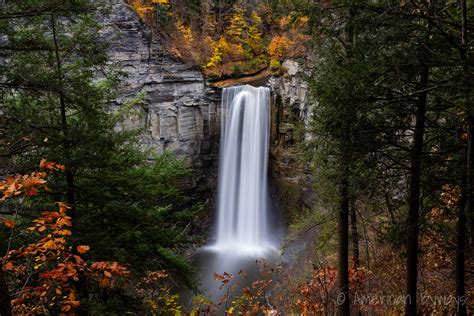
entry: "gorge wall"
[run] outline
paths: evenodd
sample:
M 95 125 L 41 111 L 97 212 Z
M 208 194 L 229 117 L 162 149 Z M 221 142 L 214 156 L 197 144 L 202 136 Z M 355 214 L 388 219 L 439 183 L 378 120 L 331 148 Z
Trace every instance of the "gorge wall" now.
M 115 102 L 115 106 L 122 106 L 128 101 L 142 94 L 139 110 L 140 114 L 129 118 L 121 128 L 140 128 L 144 130 L 141 141 L 142 147 L 158 153 L 169 150 L 185 161 L 193 170 L 191 179 L 187 179 L 186 186 L 205 192 L 215 187 L 218 151 L 218 139 L 220 124 L 220 91 L 208 85 L 199 69 L 175 59 L 165 52 L 160 41 L 123 0 L 112 0 L 109 5 L 109 13 L 103 22 L 103 35 L 110 43 L 109 54 L 111 62 L 115 63 L 124 74 L 120 81 L 120 95 Z
M 139 110 L 141 115 L 130 117 L 121 128 L 140 128 L 144 130 L 141 141 L 142 147 L 158 153 L 169 150 L 185 161 L 193 170 L 191 178 L 187 180 L 186 186 L 192 189 L 212 197 L 216 187 L 219 146 L 221 90 L 210 85 L 199 69 L 174 58 L 165 52 L 160 40 L 122 0 L 113 0 L 110 4 L 110 13 L 103 22 L 103 35 L 111 44 L 109 51 L 111 62 L 115 63 L 125 75 L 121 78 L 120 95 L 114 103 L 117 107 L 142 94 Z M 286 217 L 312 205 L 311 184 L 310 174 L 300 166 L 291 148 L 295 141 L 295 125 L 299 122 L 308 122 L 309 110 L 306 94 L 307 87 L 303 79 L 305 66 L 301 63 L 293 60 L 287 60 L 282 64 L 286 72 L 284 76 L 270 78 L 262 81 L 272 90 L 271 172 L 273 183 L 273 199 L 277 201 Z
M 291 218 L 302 214 L 305 210 L 313 208 L 315 197 L 312 188 L 312 174 L 299 160 L 300 155 L 296 146 L 308 136 L 302 133 L 302 128 L 309 123 L 311 112 L 311 104 L 308 100 L 307 85 L 303 77 L 308 74 L 309 69 L 303 60 L 287 60 L 282 63 L 285 75 L 270 78 L 268 82 L 272 92 L 272 122 L 270 156 L 273 193 L 273 200 L 277 201 L 286 223 L 291 222 Z

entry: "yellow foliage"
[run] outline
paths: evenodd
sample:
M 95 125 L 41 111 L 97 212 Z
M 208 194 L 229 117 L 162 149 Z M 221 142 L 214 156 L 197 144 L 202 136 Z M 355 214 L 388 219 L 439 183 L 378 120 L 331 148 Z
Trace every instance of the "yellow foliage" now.
M 154 7 L 150 6 L 133 6 L 133 8 L 138 14 L 141 18 L 144 18 L 146 14 L 154 11 Z
M 169 32 L 169 42 L 167 46 L 168 51 L 178 58 L 198 64 L 207 69 L 209 74 L 218 75 L 227 74 L 230 70 L 239 68 L 244 74 L 270 64 L 271 69 L 281 70 L 280 62 L 283 58 L 302 56 L 305 52 L 304 44 L 308 37 L 301 31 L 308 25 L 308 16 L 302 16 L 295 12 L 290 12 L 285 16 L 275 20 L 272 16 L 271 7 L 263 5 L 253 10 L 242 4 L 235 4 L 230 15 L 224 20 L 216 15 L 215 8 L 212 1 L 203 1 L 200 5 L 200 17 L 184 17 L 180 8 L 170 5 L 170 0 L 126 0 L 130 5 L 143 19 L 147 23 L 155 27 L 162 27 L 162 22 L 175 27 L 169 28 L 163 28 L 164 32 Z M 166 10 L 160 10 L 159 5 L 167 6 Z M 156 17 L 159 11 L 162 15 L 160 19 Z M 265 34 L 263 30 L 269 30 Z
M 172 294 L 172 288 L 168 286 L 163 283 L 169 276 L 168 272 L 164 271 L 158 271 L 148 272 L 146 277 L 143 278 L 142 281 L 147 287 L 150 293 L 148 293 L 149 296 L 147 300 L 152 313 L 152 315 L 183 315 L 181 303 L 180 305 L 179 300 L 179 294 Z
M 171 50 L 174 54 L 176 56 L 180 58 L 194 59 L 192 56 L 195 50 L 194 43 L 194 36 L 191 27 L 182 22 L 178 17 L 175 17 L 176 21 L 175 22 L 175 29 L 178 31 L 173 41 L 174 45 L 172 46 Z
M 176 23 L 176 27 L 178 31 L 179 31 L 182 38 L 188 43 L 192 42 L 194 38 L 193 37 L 192 31 L 190 27 L 185 25 L 182 21 L 178 19 Z
M 230 19 L 229 24 L 224 33 L 224 36 L 230 43 L 231 48 L 227 57 L 231 60 L 235 61 L 252 59 L 257 56 L 262 54 L 264 50 L 261 31 L 262 21 L 261 17 L 255 12 L 252 13 L 249 20 L 245 19 L 247 13 L 245 7 L 241 5 L 235 5 L 233 14 Z M 213 61 L 212 64 L 216 64 Z
M 130 0 L 129 3 L 133 10 L 136 11 L 141 18 L 145 18 L 147 14 L 155 12 L 156 6 L 154 5 L 168 5 L 170 4 L 169 0 Z
M 290 48 L 293 44 L 292 41 L 290 41 L 286 35 L 275 35 L 272 39 L 268 49 L 269 55 L 272 61 L 273 60 L 281 60 L 287 53 Z
M 212 54 L 207 64 L 206 65 L 207 68 L 214 67 L 218 65 L 222 62 L 223 58 L 223 55 L 229 53 L 231 50 L 231 46 L 223 36 L 222 35 L 216 43 L 215 41 L 215 44 L 213 48 Z
M 298 27 L 302 28 L 307 26 L 307 25 L 309 21 L 309 17 L 307 16 L 301 16 L 303 17 L 299 17 L 298 22 Z
M 226 35 L 234 42 L 238 42 L 242 39 L 242 35 L 244 31 L 248 26 L 248 25 L 245 19 L 245 10 L 243 6 L 237 5 L 234 8 L 234 13 L 231 18 L 229 25 L 225 32 Z
M 252 24 L 248 27 L 247 33 L 248 39 L 248 44 L 250 47 L 254 55 L 258 55 L 262 53 L 263 49 L 262 40 L 262 34 L 260 31 L 262 20 L 260 16 L 254 12 L 251 17 Z

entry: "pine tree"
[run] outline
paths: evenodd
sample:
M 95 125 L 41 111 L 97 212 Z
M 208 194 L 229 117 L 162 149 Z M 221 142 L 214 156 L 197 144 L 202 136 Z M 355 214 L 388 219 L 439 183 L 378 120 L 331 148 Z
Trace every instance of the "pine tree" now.
M 407 314 L 416 314 L 416 301 L 420 227 L 423 227 L 425 214 L 431 207 L 436 207 L 436 195 L 440 193 L 443 179 L 453 176 L 446 173 L 451 152 L 459 153 L 456 147 L 441 153 L 437 150 L 452 141 L 446 133 L 447 128 L 457 128 L 450 124 L 456 121 L 448 109 L 454 107 L 446 99 L 448 93 L 454 98 L 453 90 L 442 88 L 447 76 L 456 76 L 455 68 L 447 68 L 445 63 L 453 61 L 451 46 L 447 48 L 443 32 L 430 24 L 450 8 L 451 4 L 433 2 L 421 4 L 339 1 L 315 6 L 312 18 L 315 34 L 315 73 L 309 81 L 312 95 L 316 104 L 313 128 L 312 151 L 316 152 L 315 169 L 320 194 L 330 196 L 329 203 L 336 211 L 339 206 L 339 262 L 339 274 L 345 274 L 345 267 L 347 248 L 347 205 L 366 200 L 368 194 L 372 200 L 365 202 L 383 201 L 386 194 L 388 200 L 399 201 L 403 197 L 407 203 L 395 202 L 400 205 L 396 215 L 390 210 L 392 222 L 397 231 L 395 243 L 406 246 L 407 264 Z M 345 286 L 344 277 L 340 277 L 339 291 Z M 399 183 L 405 183 L 409 189 L 402 189 Z M 328 194 L 335 187 L 338 191 Z M 342 313 L 349 313 L 344 306 Z
M 65 200 L 71 206 L 75 224 L 73 230 L 78 242 L 91 245 L 95 251 L 90 253 L 91 257 L 119 261 L 134 267 L 139 271 L 159 266 L 168 268 L 186 281 L 190 276 L 190 267 L 177 253 L 188 237 L 181 231 L 200 209 L 183 197 L 177 188 L 178 179 L 188 173 L 182 164 L 169 153 L 157 157 L 142 151 L 139 145 L 139 130 L 119 131 L 117 127 L 125 116 L 133 114 L 126 108 L 113 112 L 110 105 L 114 95 L 118 72 L 111 67 L 107 59 L 105 41 L 101 37 L 97 14 L 101 14 L 95 1 L 85 0 L 58 1 L 53 0 L 35 1 L 9 1 L 1 12 L 2 33 L 0 45 L 0 56 L 3 60 L 0 77 L 0 113 L 2 124 L 0 131 L 1 144 L 0 157 L 3 169 L 2 174 L 24 173 L 32 169 L 42 158 L 66 165 L 65 176 L 58 176 L 51 184 L 54 194 L 44 194 L 38 211 L 54 201 Z M 30 216 L 33 210 L 25 209 L 21 215 Z M 129 108 L 140 106 L 136 101 L 130 103 Z

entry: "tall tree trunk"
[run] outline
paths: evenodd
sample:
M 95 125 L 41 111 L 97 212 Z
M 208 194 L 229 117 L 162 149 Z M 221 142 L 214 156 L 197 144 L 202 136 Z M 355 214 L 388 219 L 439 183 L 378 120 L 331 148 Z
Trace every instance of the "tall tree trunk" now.
M 56 26 L 56 19 L 54 15 L 51 18 L 52 29 L 53 33 L 53 39 L 55 47 L 55 56 L 57 76 L 59 87 L 59 98 L 61 118 L 61 127 L 64 140 L 63 145 L 66 159 L 70 160 L 71 157 L 70 148 L 71 145 L 68 138 L 69 136 L 67 120 L 67 113 L 65 97 L 62 83 L 63 79 L 62 63 L 60 55 L 60 49 L 58 41 L 58 36 Z M 71 214 L 75 217 L 76 208 L 74 181 L 74 176 L 70 166 L 66 165 L 65 176 L 66 174 L 67 192 L 67 197 L 68 203 L 71 208 Z
M 342 165 L 342 176 L 340 184 L 340 205 L 338 217 L 338 285 L 339 292 L 337 298 L 338 308 L 338 315 L 343 316 L 350 315 L 349 279 L 349 209 L 350 205 L 349 188 L 351 155 L 348 151 L 351 143 L 351 136 L 349 131 L 351 130 L 351 121 L 353 118 L 351 114 L 352 105 L 348 103 L 348 108 L 343 123 L 345 133 L 342 136 L 342 146 L 340 149 L 340 154 Z M 355 15 L 354 9 L 349 7 L 349 19 L 345 27 L 345 34 L 347 39 L 346 58 L 351 59 L 353 54 L 353 50 L 355 42 L 353 19 Z
M 350 315 L 349 285 L 348 265 L 349 259 L 349 236 L 348 231 L 349 227 L 349 204 L 348 187 L 347 174 L 345 174 L 341 182 L 341 197 L 338 221 L 338 233 L 339 237 L 338 250 L 338 285 L 339 291 L 337 299 L 337 303 L 339 304 L 338 311 L 338 316 L 343 316 Z
M 465 262 L 466 240 L 466 210 L 469 215 L 471 220 L 471 236 L 474 231 L 472 211 L 473 205 L 472 183 L 473 143 L 473 118 L 469 101 L 469 93 L 466 93 L 466 117 L 468 133 L 468 143 L 465 158 L 465 169 L 463 173 L 462 188 L 461 198 L 459 204 L 457 230 L 456 259 L 455 277 L 456 281 L 456 296 L 458 301 L 457 316 L 463 316 L 467 315 L 467 308 L 465 298 Z M 463 62 L 464 71 L 468 71 L 467 54 L 466 50 L 467 40 L 467 7 L 466 0 L 461 0 L 461 13 L 462 17 L 461 30 L 461 58 Z M 463 79 L 464 89 L 467 89 L 465 80 Z
M 467 127 L 468 133 L 467 156 L 466 163 L 467 167 L 466 174 L 467 179 L 466 190 L 466 196 L 467 200 L 465 213 L 467 214 L 468 218 L 469 225 L 470 231 L 470 237 L 469 241 L 470 245 L 471 253 L 474 253 L 474 191 L 473 193 L 474 187 L 474 115 L 472 107 L 469 105 L 467 105 L 466 114 Z
M 429 67 L 426 65 L 420 65 L 420 78 L 418 84 L 418 88 L 421 92 L 418 96 L 416 107 L 416 119 L 413 140 L 410 174 L 409 189 L 408 213 L 406 226 L 407 228 L 406 249 L 407 253 L 406 266 L 406 291 L 405 314 L 409 316 L 415 316 L 417 313 L 417 282 L 418 260 L 418 249 L 420 195 L 421 171 L 423 141 L 425 126 L 425 120 L 427 97 L 427 88 L 429 73 Z
M 470 103 L 470 92 L 468 86 L 469 85 L 468 78 L 464 78 L 463 83 L 463 89 L 465 89 L 465 103 L 466 121 L 468 137 L 468 143 L 466 165 L 467 182 L 466 185 L 466 193 L 467 201 L 465 213 L 467 213 L 470 230 L 470 242 L 471 252 L 474 252 L 474 110 Z M 464 77 L 469 73 L 468 48 L 467 15 L 468 9 L 466 0 L 461 0 L 461 14 L 462 18 L 461 25 L 461 58 L 463 63 Z
M 67 198 L 68 204 L 71 208 L 71 215 L 74 219 L 76 216 L 76 205 L 75 182 L 74 175 L 69 162 L 72 156 L 71 153 L 71 143 L 69 140 L 69 130 L 67 120 L 67 115 L 66 98 L 64 92 L 62 63 L 60 55 L 60 50 L 56 25 L 56 19 L 54 15 L 52 15 L 51 19 L 53 35 L 53 39 L 55 47 L 55 57 L 56 67 L 59 89 L 59 101 L 61 117 L 61 128 L 63 136 L 63 142 L 64 154 L 67 161 L 65 165 L 65 172 L 67 191 Z M 87 283 L 82 279 L 80 279 L 74 283 L 82 297 L 88 297 Z M 79 315 L 88 315 L 88 309 L 78 309 L 74 312 Z M 76 250 L 76 247 L 72 248 Z
M 465 242 L 466 234 L 466 219 L 465 210 L 466 204 L 465 185 L 465 181 L 463 181 L 463 189 L 460 200 L 458 208 L 457 237 L 456 250 L 456 265 L 455 269 L 456 289 L 456 296 L 458 304 L 457 309 L 457 316 L 463 316 L 467 315 L 467 308 L 465 298 L 465 252 L 466 246 Z
M 350 218 L 351 236 L 352 252 L 354 260 L 354 264 L 357 268 L 360 264 L 360 260 L 359 241 L 359 236 L 357 226 L 357 216 L 356 212 L 355 203 L 353 200 L 350 205 Z
M 4 272 L 3 271 L 3 264 L 1 260 L 0 263 L 0 315 L 3 316 L 11 316 L 12 314 L 10 296 L 6 281 Z

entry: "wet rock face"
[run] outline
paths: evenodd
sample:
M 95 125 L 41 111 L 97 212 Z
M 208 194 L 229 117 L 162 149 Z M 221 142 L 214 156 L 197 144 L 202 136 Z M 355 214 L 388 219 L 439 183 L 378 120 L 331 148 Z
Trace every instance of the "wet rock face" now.
M 173 58 L 166 53 L 159 39 L 122 0 L 111 0 L 107 9 L 110 13 L 104 17 L 102 34 L 111 45 L 108 52 L 111 62 L 116 64 L 124 74 L 120 81 L 119 96 L 114 103 L 116 107 L 122 106 L 129 100 L 141 95 L 142 100 L 138 109 L 140 115 L 134 115 L 122 124 L 121 128 L 140 128 L 144 130 L 141 143 L 142 147 L 158 153 L 169 150 L 185 161 L 193 170 L 193 177 L 187 180 L 186 186 L 204 191 L 215 187 L 218 151 L 218 143 L 220 108 L 220 91 L 207 86 L 202 73 L 194 67 Z
M 296 119 L 307 123 L 310 117 L 310 105 L 307 99 L 308 95 L 307 91 L 308 87 L 304 77 L 307 73 L 307 68 L 301 61 L 293 60 L 286 60 L 282 63 L 282 67 L 286 70 L 286 74 L 283 76 L 270 78 L 269 82 L 273 95 L 275 105 L 278 106 L 277 101 L 282 105 L 280 109 L 287 118 L 286 121 L 290 121 Z
M 308 100 L 307 85 L 303 77 L 308 69 L 301 61 L 291 60 L 286 60 L 281 64 L 287 73 L 283 76 L 271 78 L 268 82 L 272 92 L 272 113 L 270 159 L 272 182 L 272 199 L 277 202 L 285 220 L 288 224 L 292 217 L 302 213 L 306 209 L 310 209 L 314 206 L 315 198 L 312 188 L 312 178 L 309 166 L 302 164 L 298 159 L 298 154 L 294 149 L 293 145 L 304 140 L 310 135 L 298 135 L 297 130 L 302 128 L 309 123 L 311 111 L 311 104 Z
M 123 73 L 119 89 L 120 95 L 115 101 L 115 107 L 123 106 L 129 100 L 142 94 L 142 101 L 138 107 L 139 115 L 131 115 L 120 128 L 143 128 L 141 146 L 157 153 L 169 150 L 185 161 L 193 170 L 191 178 L 186 180 L 186 186 L 199 192 L 213 192 L 216 188 L 220 123 L 220 104 L 221 90 L 208 85 L 199 69 L 175 59 L 165 52 L 159 39 L 122 0 L 110 0 L 108 4 L 109 15 L 102 15 L 102 35 L 110 43 L 109 54 L 111 62 L 116 64 Z M 298 164 L 294 155 L 289 149 L 295 141 L 294 125 L 298 122 L 308 122 L 310 109 L 307 99 L 307 87 L 303 77 L 305 67 L 299 61 L 287 60 L 282 64 L 286 71 L 286 76 L 271 78 L 267 84 L 272 90 L 272 124 L 271 157 L 272 175 L 274 182 L 274 198 L 282 205 L 283 213 L 289 216 L 295 212 L 311 206 L 314 198 L 311 193 L 311 177 L 308 170 Z

